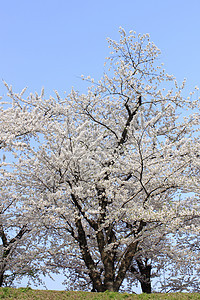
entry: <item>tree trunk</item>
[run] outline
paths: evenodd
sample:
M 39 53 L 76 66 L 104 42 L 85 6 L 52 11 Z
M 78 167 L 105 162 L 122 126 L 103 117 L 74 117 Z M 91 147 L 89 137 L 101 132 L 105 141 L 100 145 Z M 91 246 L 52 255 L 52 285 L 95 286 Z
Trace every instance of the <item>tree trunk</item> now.
M 111 291 L 115 291 L 114 288 L 114 282 L 112 281 L 108 281 L 104 283 L 105 289 L 106 290 Z
M 1 272 L 0 275 L 0 287 L 2 287 L 4 279 L 4 272 Z
M 142 280 L 140 281 L 141 287 L 143 293 L 150 293 L 152 292 L 151 287 L 151 282 L 150 278 L 151 268 L 152 267 L 148 266 L 142 271 Z
M 130 267 L 130 270 L 138 280 L 140 282 L 141 288 L 143 293 L 148 293 L 149 295 L 152 291 L 151 284 L 151 265 L 147 264 L 148 259 L 146 259 L 144 263 L 142 260 L 143 259 L 136 259 L 136 261 L 138 269 L 137 269 L 133 266 Z
M 143 293 L 151 293 L 152 289 L 151 288 L 151 265 L 148 265 L 147 263 L 147 259 L 144 264 L 141 259 L 136 259 L 136 260 L 140 273 L 139 282 L 140 280 L 141 288 Z

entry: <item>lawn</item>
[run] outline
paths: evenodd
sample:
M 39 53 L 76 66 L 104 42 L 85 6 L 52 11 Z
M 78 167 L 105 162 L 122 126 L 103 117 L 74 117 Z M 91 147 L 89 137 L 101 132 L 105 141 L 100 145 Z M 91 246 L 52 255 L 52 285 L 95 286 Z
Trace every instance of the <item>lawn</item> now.
M 37 299 L 51 300 L 64 299 L 72 300 L 75 299 L 79 300 L 86 299 L 99 300 L 104 299 L 102 300 L 114 299 L 118 300 L 123 299 L 129 300 L 134 299 L 144 299 L 142 300 L 151 299 L 200 299 L 200 294 L 194 293 L 195 294 L 180 293 L 158 294 L 150 294 L 152 295 L 145 294 L 135 295 L 115 293 L 111 292 L 99 293 L 84 292 L 72 291 L 62 291 L 40 290 L 34 290 L 30 288 L 21 288 L 17 289 L 4 287 L 5 288 L 0 288 L 0 299 L 30 299 L 28 300 Z

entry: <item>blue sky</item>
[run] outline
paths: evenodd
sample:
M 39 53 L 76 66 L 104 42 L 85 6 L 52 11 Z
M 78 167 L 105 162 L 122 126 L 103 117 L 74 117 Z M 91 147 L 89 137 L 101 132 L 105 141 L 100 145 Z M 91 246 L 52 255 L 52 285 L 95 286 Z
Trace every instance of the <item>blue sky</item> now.
M 84 83 L 80 78 L 80 74 L 90 75 L 98 80 L 102 74 L 104 59 L 109 53 L 107 46 L 106 37 L 119 38 L 118 30 L 120 25 L 128 31 L 132 29 L 140 33 L 150 33 L 151 38 L 162 51 L 161 60 L 165 65 L 167 72 L 175 75 L 180 82 L 187 77 L 187 90 L 191 89 L 196 85 L 200 86 L 200 0 L 194 0 L 117 0 L 83 0 L 28 0 L 0 0 L 0 35 L 1 39 L 0 54 L 0 78 L 13 85 L 14 91 L 19 92 L 27 85 L 29 92 L 40 91 L 43 86 L 46 92 L 46 96 L 52 95 L 55 88 L 62 96 L 64 91 L 70 92 L 72 85 L 77 90 L 84 91 Z M 51 289 L 64 289 L 59 283 L 51 284 L 49 280 L 46 285 Z M 2 82 L 0 82 L 0 95 L 7 93 Z
M 99 79 L 103 71 L 104 58 L 108 55 L 106 37 L 118 39 L 118 26 L 124 27 L 127 31 L 132 29 L 142 33 L 150 33 L 151 38 L 162 51 L 161 59 L 165 64 L 168 73 L 172 73 L 181 81 L 185 76 L 188 80 L 188 85 L 192 86 L 199 85 L 200 73 L 200 60 L 199 56 L 200 40 L 200 19 L 199 15 L 200 9 L 200 2 L 196 0 L 168 0 L 164 1 L 158 0 L 107 0 L 95 1 L 87 0 L 83 1 L 79 0 L 70 1 L 66 0 L 5 0 L 0 0 L 0 34 L 1 38 L 0 57 L 0 79 L 4 79 L 7 83 L 12 84 L 16 92 L 27 86 L 29 92 L 40 91 L 43 85 L 46 91 L 46 95 L 53 94 L 53 90 L 57 89 L 61 94 L 65 91 L 68 93 L 73 85 L 78 90 L 84 88 L 83 83 L 79 77 L 82 73 Z M 6 91 L 0 81 L 0 95 Z

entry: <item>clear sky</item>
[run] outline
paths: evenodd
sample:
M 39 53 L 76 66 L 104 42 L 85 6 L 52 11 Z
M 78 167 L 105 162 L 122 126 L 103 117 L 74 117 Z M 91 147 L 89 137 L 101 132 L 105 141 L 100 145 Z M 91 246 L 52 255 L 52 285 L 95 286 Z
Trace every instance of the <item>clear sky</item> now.
M 128 31 L 132 29 L 141 33 L 150 33 L 151 38 L 162 51 L 162 59 L 168 72 L 173 74 L 181 81 L 185 76 L 191 86 L 199 85 L 200 75 L 200 0 L 194 0 L 105 0 L 97 1 L 87 0 L 5 0 L 0 0 L 0 35 L 1 39 L 0 56 L 0 78 L 13 85 L 15 91 L 20 91 L 27 85 L 30 92 L 39 92 L 44 85 L 47 95 L 52 94 L 55 88 L 62 94 L 65 90 L 68 93 L 73 85 L 78 90 L 82 88 L 83 84 L 79 77 L 82 73 L 99 79 L 103 71 L 104 58 L 109 54 L 107 46 L 106 37 L 118 39 L 118 29 L 120 25 Z M 0 81 L 0 95 L 5 89 Z
M 196 85 L 200 86 L 200 0 L 95 0 L 0 0 L 0 36 L 1 40 L 0 53 L 0 78 L 13 85 L 14 91 L 19 92 L 27 85 L 29 92 L 40 91 L 43 86 L 47 95 L 52 94 L 55 88 L 62 95 L 64 91 L 69 92 L 72 86 L 77 90 L 84 90 L 84 82 L 79 78 L 81 74 L 90 75 L 98 80 L 102 74 L 104 59 L 109 53 L 107 46 L 106 37 L 119 38 L 118 30 L 120 25 L 127 31 L 132 29 L 139 33 L 150 33 L 151 38 L 162 51 L 161 61 L 164 62 L 168 73 L 175 75 L 180 82 L 186 77 L 188 81 L 187 87 L 191 89 Z M 63 289 L 60 285 L 57 283 L 47 286 L 52 289 Z M 6 92 L 2 82 L 0 82 L 0 96 Z

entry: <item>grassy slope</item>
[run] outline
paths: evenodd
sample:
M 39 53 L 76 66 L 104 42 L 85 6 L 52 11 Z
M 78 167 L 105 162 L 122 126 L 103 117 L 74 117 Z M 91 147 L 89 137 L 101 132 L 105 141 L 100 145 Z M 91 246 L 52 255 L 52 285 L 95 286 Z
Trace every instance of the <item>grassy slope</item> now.
M 186 294 L 182 293 L 170 294 L 155 294 L 147 295 L 149 294 L 134 295 L 122 294 L 109 292 L 101 293 L 77 292 L 55 291 L 37 290 L 33 290 L 29 288 L 21 288 L 17 289 L 11 288 L 0 288 L 0 299 L 30 299 L 28 300 L 37 299 L 51 300 L 64 299 L 72 300 L 75 299 L 79 300 L 86 299 L 100 300 L 102 299 L 106 300 L 110 299 L 114 299 L 118 300 L 123 299 L 129 300 L 134 299 L 144 299 L 142 300 L 151 299 L 181 299 L 179 300 L 186 299 L 200 299 L 200 294 Z

